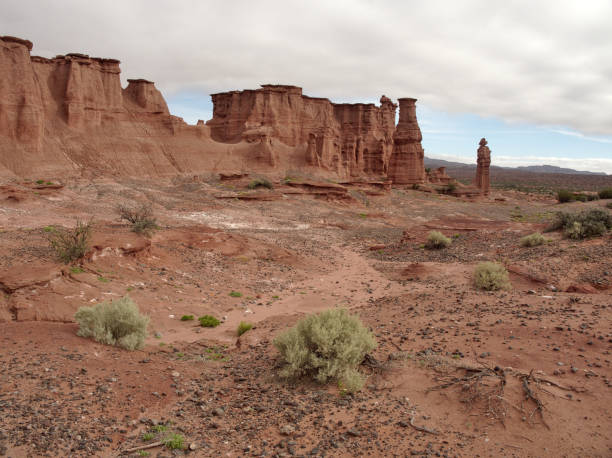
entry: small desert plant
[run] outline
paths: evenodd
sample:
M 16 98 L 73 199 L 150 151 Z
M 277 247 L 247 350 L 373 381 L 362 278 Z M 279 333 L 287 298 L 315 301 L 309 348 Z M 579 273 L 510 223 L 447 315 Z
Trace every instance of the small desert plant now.
M 457 187 L 457 184 L 454 182 L 449 182 L 445 187 L 443 191 L 447 194 L 450 194 L 456 191 Z
M 165 439 L 164 441 L 164 445 L 168 448 L 174 450 L 181 450 L 185 448 L 184 443 L 184 438 L 182 435 L 178 434 L 172 434 L 172 435 Z
M 598 208 L 588 210 L 578 213 L 574 213 L 558 212 L 554 221 L 547 229 L 548 231 L 557 230 L 563 230 L 565 236 L 572 239 L 581 239 L 603 235 L 607 230 L 612 229 L 612 215 L 604 209 Z
M 505 289 L 509 289 L 511 286 L 507 270 L 500 264 L 492 262 L 482 262 L 477 265 L 474 274 L 474 283 L 477 288 L 491 291 Z
M 137 306 L 127 295 L 125 297 L 109 302 L 99 303 L 92 307 L 82 307 L 75 313 L 75 319 L 79 325 L 78 335 L 84 337 L 91 337 L 98 342 L 105 344 L 118 346 L 130 350 L 143 348 L 149 317 L 140 314 Z
M 184 315 L 181 317 L 181 321 L 191 321 L 195 319 L 194 315 Z
M 237 298 L 242 297 L 242 293 L 240 292 L 235 291 L 231 291 L 229 294 L 229 296 Z
M 219 325 L 220 321 L 216 318 L 213 316 L 209 315 L 205 315 L 203 316 L 198 318 L 198 322 L 199 321 L 201 326 L 204 327 L 215 327 Z
M 606 205 L 607 208 L 612 209 L 612 202 L 608 202 Z
M 85 271 L 82 267 L 78 266 L 73 266 L 70 268 L 70 272 L 74 274 L 77 274 L 85 272 Z
M 243 321 L 239 323 L 237 330 L 237 335 L 240 336 L 252 329 L 253 325 L 250 323 L 248 323 Z
M 612 199 L 612 187 L 608 188 L 605 188 L 599 191 L 598 194 L 599 198 L 602 199 Z
M 51 246 L 60 260 L 67 264 L 73 261 L 83 258 L 89 249 L 89 242 L 91 237 L 92 223 L 90 222 L 85 223 L 77 220 L 75 227 L 71 229 L 63 228 L 59 228 L 47 233 L 47 237 Z
M 151 441 L 154 437 L 155 436 L 154 433 L 149 432 L 142 434 L 142 440 L 145 441 Z
M 281 371 L 281 376 L 289 378 L 307 375 L 312 377 L 320 383 L 324 383 L 331 379 L 336 379 L 349 391 L 357 391 L 363 386 L 364 380 L 363 376 L 358 372 L 357 368 L 367 353 L 376 347 L 375 338 L 369 330 L 365 328 L 357 316 L 350 315 L 345 309 L 332 309 L 302 319 L 293 327 L 277 336 L 274 341 L 274 345 L 278 349 L 286 364 Z
M 565 203 L 574 200 L 574 197 L 573 193 L 567 190 L 559 190 L 557 193 L 557 199 L 559 203 Z
M 117 209 L 120 219 L 129 222 L 132 226 L 132 231 L 137 233 L 148 234 L 158 228 L 151 204 L 143 203 L 137 206 L 119 205 L 118 204 Z
M 525 236 L 520 239 L 520 245 L 524 247 L 532 247 L 541 245 L 549 241 L 540 233 L 534 233 L 529 235 Z
M 248 189 L 255 189 L 261 187 L 263 187 L 269 189 L 273 189 L 273 185 L 272 184 L 268 179 L 264 178 L 259 178 L 251 181 L 248 185 Z
M 440 249 L 445 248 L 451 245 L 451 239 L 445 236 L 439 231 L 431 231 L 428 235 L 425 247 L 429 249 Z

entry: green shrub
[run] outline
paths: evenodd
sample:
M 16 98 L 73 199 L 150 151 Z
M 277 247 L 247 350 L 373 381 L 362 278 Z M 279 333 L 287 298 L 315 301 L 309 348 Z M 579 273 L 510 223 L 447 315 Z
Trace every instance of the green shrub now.
M 557 193 L 557 198 L 560 204 L 561 203 L 565 203 L 574 200 L 574 196 L 573 193 L 567 190 L 559 190 Z
M 601 208 L 595 208 L 577 213 L 558 212 L 555 219 L 546 231 L 559 230 L 563 230 L 565 236 L 572 239 L 581 239 L 598 236 L 605 234 L 607 230 L 612 229 L 612 215 L 607 211 Z
M 184 443 L 184 438 L 182 435 L 178 434 L 172 434 L 172 435 L 165 439 L 164 441 L 164 445 L 168 448 L 173 450 L 178 449 L 176 450 L 181 450 L 185 448 Z
M 435 231 L 431 231 L 428 235 L 425 247 L 429 249 L 440 249 L 445 248 L 451 245 L 451 239 L 445 236 L 441 232 Z
M 40 179 L 38 180 L 36 180 L 36 184 L 40 185 L 44 184 L 44 180 Z
M 612 202 L 608 202 L 606 205 L 607 208 L 612 209 Z
M 540 233 L 534 233 L 529 235 L 525 236 L 520 239 L 520 245 L 524 247 L 532 247 L 541 245 L 547 242 L 549 240 Z
M 237 298 L 242 297 L 242 293 L 240 292 L 235 291 L 231 291 L 229 294 L 229 296 Z
M 91 222 L 85 223 L 77 220 L 75 227 L 71 229 L 63 228 L 59 228 L 47 233 L 47 238 L 57 257 L 66 264 L 79 259 L 83 258 L 89 249 L 89 244 L 93 225 Z
M 269 189 L 273 189 L 273 185 L 272 184 L 268 179 L 264 178 L 260 178 L 253 180 L 249 183 L 247 187 L 250 189 L 257 189 L 255 188 L 263 187 Z
M 154 437 L 154 433 L 149 432 L 142 434 L 142 440 L 145 441 L 151 441 Z
M 604 199 L 612 199 L 612 187 L 608 188 L 605 188 L 599 191 L 598 194 L 599 198 Z
M 447 194 L 450 194 L 456 191 L 457 187 L 457 184 L 454 182 L 450 182 L 444 187 L 443 192 Z
M 159 228 L 155 217 L 154 216 L 152 206 L 147 203 L 143 203 L 137 206 L 118 205 L 117 209 L 120 219 L 129 222 L 132 226 L 132 231 L 137 233 L 148 234 Z
M 130 350 L 142 348 L 146 337 L 146 332 L 149 321 L 149 317 L 140 314 L 137 305 L 127 296 L 110 302 L 99 303 L 92 307 L 80 307 L 75 315 L 75 319 L 79 325 L 78 335 L 84 337 L 92 337 L 95 341 L 105 344 L 118 346 Z
M 364 380 L 363 376 L 358 372 L 357 368 L 367 353 L 376 347 L 376 341 L 371 332 L 365 328 L 357 316 L 350 315 L 345 309 L 333 309 L 303 318 L 293 327 L 277 336 L 274 340 L 274 344 L 287 364 L 281 369 L 281 377 L 291 377 L 310 376 L 320 383 L 324 383 L 331 379 L 335 379 L 341 382 L 348 391 L 357 391 L 363 386 Z
M 500 264 L 492 262 L 482 262 L 477 265 L 474 274 L 474 283 L 477 288 L 491 291 L 503 289 L 510 289 L 511 286 L 507 270 Z
M 181 321 L 191 321 L 195 319 L 194 315 L 184 315 L 181 317 Z
M 240 336 L 244 334 L 246 332 L 252 329 L 253 325 L 250 323 L 244 322 L 240 322 L 237 329 L 237 335 Z
M 215 327 L 219 325 L 220 321 L 216 318 L 210 315 L 205 315 L 203 316 L 198 318 L 199 322 L 202 327 Z

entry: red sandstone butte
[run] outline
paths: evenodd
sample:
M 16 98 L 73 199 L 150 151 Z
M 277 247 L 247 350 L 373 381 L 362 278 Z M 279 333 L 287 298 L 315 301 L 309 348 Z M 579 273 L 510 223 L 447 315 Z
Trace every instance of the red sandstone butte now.
M 425 179 L 421 134 L 416 118 L 415 99 L 400 99 L 399 125 L 395 126 L 396 105 L 386 96 L 381 97 L 379 106 L 372 103 L 333 103 L 325 98 L 308 97 L 296 86 L 266 84 L 258 89 L 213 94 L 213 119 L 190 126 L 179 117 L 172 116 L 162 95 L 150 80 L 129 78 L 127 88 L 121 88 L 119 61 L 74 52 L 49 59 L 30 55 L 32 42 L 7 36 L 0 39 L 0 178 L 23 177 L 27 178 L 110 175 L 115 176 L 167 176 L 179 173 L 234 173 L 261 172 L 281 177 L 290 170 L 303 170 L 331 178 L 385 181 L 389 178 L 398 184 L 422 183 Z
M 489 195 L 490 191 L 490 166 L 491 160 L 490 156 L 491 150 L 486 146 L 487 142 L 485 138 L 482 138 L 479 143 L 479 147 L 477 151 L 477 167 L 475 181 L 475 186 L 479 188 L 482 195 Z

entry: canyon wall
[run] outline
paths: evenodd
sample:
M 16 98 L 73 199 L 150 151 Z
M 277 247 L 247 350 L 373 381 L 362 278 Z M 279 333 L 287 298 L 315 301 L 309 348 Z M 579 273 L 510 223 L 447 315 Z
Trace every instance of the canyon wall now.
M 327 99 L 304 96 L 300 87 L 283 85 L 262 85 L 260 89 L 226 92 L 212 95 L 214 117 L 206 123 L 200 121 L 195 125 L 188 125 L 180 118 L 170 114 L 165 100 L 152 81 L 130 78 L 125 89 L 121 87 L 119 60 L 71 53 L 50 58 L 31 56 L 32 42 L 12 37 L 0 37 L 0 178 L 60 178 L 66 176 L 167 176 L 179 173 L 197 173 L 227 171 L 260 172 L 282 176 L 290 170 L 304 170 L 312 174 L 343 179 L 391 179 L 400 184 L 420 183 L 425 177 L 420 132 L 416 118 L 414 99 L 400 99 L 400 123 L 395 127 L 396 104 L 383 95 L 379 104 L 336 104 Z

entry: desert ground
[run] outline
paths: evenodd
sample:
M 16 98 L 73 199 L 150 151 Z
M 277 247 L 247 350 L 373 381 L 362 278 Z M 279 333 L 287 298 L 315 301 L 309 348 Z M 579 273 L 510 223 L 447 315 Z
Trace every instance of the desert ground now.
M 612 456 L 612 321 L 612 235 L 576 242 L 551 231 L 548 244 L 530 248 L 519 246 L 520 237 L 544 229 L 558 210 L 571 211 L 604 206 L 607 200 L 559 204 L 550 196 L 495 189 L 488 198 L 467 199 L 399 187 L 386 191 L 365 185 L 352 185 L 345 193 L 329 183 L 274 183 L 274 189 L 248 190 L 249 177 L 222 181 L 211 175 L 164 179 L 76 179 L 57 182 L 12 180 L 0 187 L 0 368 L 0 456 L 20 457 L 39 456 L 346 456 L 539 457 Z M 367 378 L 364 389 L 351 395 L 333 383 L 323 385 L 307 380 L 285 381 L 277 375 L 282 364 L 272 339 L 307 314 L 341 306 L 360 317 L 375 334 L 378 346 L 360 367 Z M 144 350 L 129 351 L 78 337 L 74 314 L 79 307 L 119 298 L 128 294 L 151 319 Z M 51 226 L 73 227 L 77 219 L 94 223 L 91 250 L 83 261 L 67 265 L 57 261 L 47 239 Z M 117 204 L 151 203 L 160 227 L 148 237 L 134 233 L 117 217 Z M 502 262 L 510 271 L 511 290 L 483 292 L 472 285 L 473 267 L 485 260 Z M 430 230 L 438 230 L 454 240 L 446 250 L 429 250 L 422 247 Z M 161 445 L 143 449 L 170 433 L 184 436 L 186 450 L 171 450 Z M 196 321 L 180 321 L 181 316 L 212 314 L 223 321 L 217 328 L 201 328 Z M 236 329 L 241 320 L 255 325 L 238 339 Z

